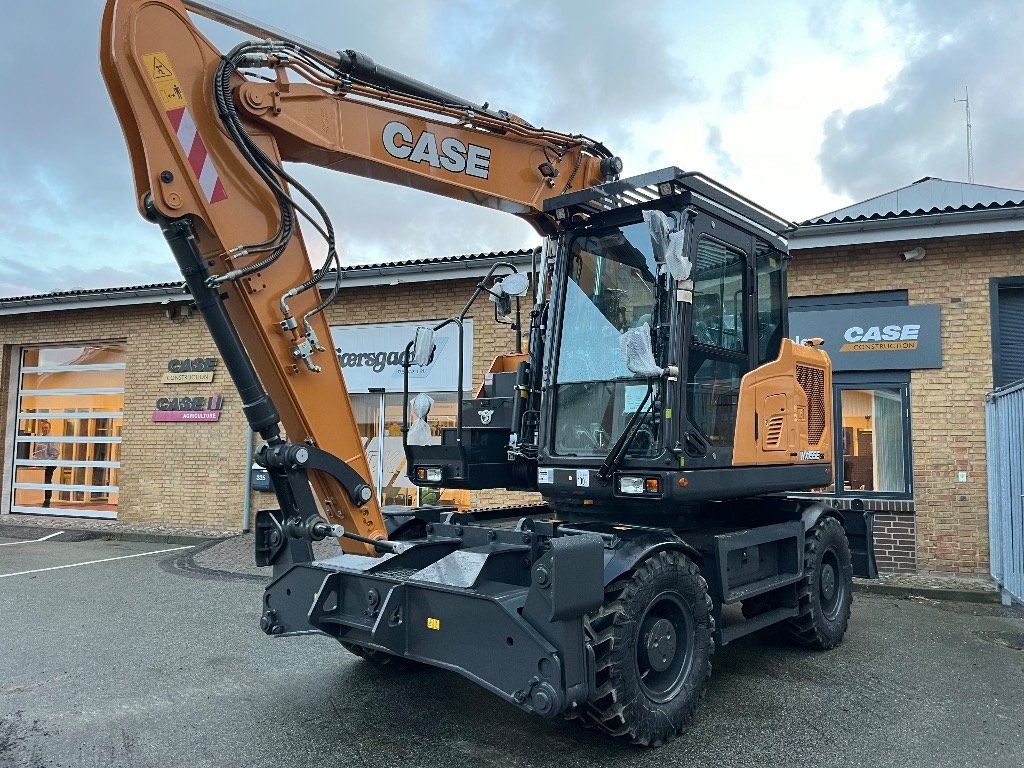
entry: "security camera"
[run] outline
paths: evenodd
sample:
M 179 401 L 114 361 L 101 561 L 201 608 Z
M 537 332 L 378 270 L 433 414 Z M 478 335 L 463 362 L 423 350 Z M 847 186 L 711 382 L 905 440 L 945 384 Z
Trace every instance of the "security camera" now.
M 922 260 L 926 254 L 925 248 L 919 246 L 912 249 L 905 251 L 900 254 L 900 261 L 907 261 Z

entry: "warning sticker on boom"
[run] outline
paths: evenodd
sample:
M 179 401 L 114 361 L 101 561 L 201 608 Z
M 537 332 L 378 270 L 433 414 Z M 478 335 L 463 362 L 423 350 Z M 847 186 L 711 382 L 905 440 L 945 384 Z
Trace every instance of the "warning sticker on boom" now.
M 171 66 L 169 57 L 163 52 L 149 53 L 142 56 L 144 68 L 154 84 L 158 95 L 165 110 L 169 110 L 187 106 L 187 102 L 179 81 Z

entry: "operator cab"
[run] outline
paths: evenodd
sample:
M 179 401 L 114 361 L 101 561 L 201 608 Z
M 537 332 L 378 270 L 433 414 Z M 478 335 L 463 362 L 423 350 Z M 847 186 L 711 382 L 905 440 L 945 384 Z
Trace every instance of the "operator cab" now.
M 831 482 L 828 427 L 830 370 L 825 354 L 786 340 L 786 234 L 792 225 L 704 176 L 671 168 L 554 198 L 546 206 L 562 227 L 544 253 L 527 357 L 489 379 L 498 398 L 483 408 L 474 400 L 466 417 L 483 410 L 508 415 L 484 427 L 464 417 L 460 430 L 441 437 L 448 445 L 407 448 L 412 482 L 454 487 L 512 487 L 538 490 L 558 508 L 615 504 L 615 509 L 653 509 L 652 500 L 692 502 L 824 486 Z

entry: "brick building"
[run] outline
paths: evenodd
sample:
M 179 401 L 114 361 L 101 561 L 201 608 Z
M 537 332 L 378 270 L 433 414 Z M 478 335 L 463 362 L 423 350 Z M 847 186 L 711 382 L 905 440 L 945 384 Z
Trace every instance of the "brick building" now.
M 273 495 L 247 491 L 251 478 L 247 425 L 228 373 L 218 366 L 217 351 L 204 324 L 177 283 L 115 289 L 74 291 L 0 299 L 0 374 L 4 395 L 0 399 L 1 515 L 22 513 L 104 517 L 126 522 L 236 530 L 246 525 L 251 509 L 274 504 Z M 344 269 L 341 295 L 328 311 L 335 344 L 348 352 L 341 361 L 383 502 L 414 503 L 419 495 L 399 471 L 403 457 L 399 430 L 402 382 L 399 366 L 378 357 L 377 340 L 388 334 L 399 351 L 411 337 L 415 324 L 458 315 L 480 277 L 495 263 L 505 261 L 529 270 L 534 251 L 526 250 Z M 513 349 L 514 336 L 507 326 L 495 324 L 491 303 L 478 301 L 467 325 L 466 346 L 473 362 L 464 384 L 480 381 L 495 355 Z M 436 403 L 430 418 L 445 427 L 454 420 L 456 342 L 434 366 L 440 373 L 431 383 Z M 511 495 L 500 490 L 474 493 L 448 491 L 444 498 L 466 505 L 499 503 Z
M 836 483 L 812 494 L 846 507 L 862 504 L 875 512 L 877 558 L 881 570 L 988 573 L 988 524 L 983 403 L 986 393 L 1024 375 L 1024 192 L 926 179 L 916 184 L 806 222 L 792 237 L 790 336 L 823 336 L 835 366 Z M 123 522 L 234 529 L 246 526 L 252 509 L 274 504 L 272 495 L 250 491 L 250 436 L 227 372 L 207 363 L 218 356 L 207 330 L 176 283 L 119 289 L 79 291 L 0 299 L 0 380 L 6 384 L 0 403 L 0 513 L 57 514 L 115 518 Z M 339 299 L 329 309 L 329 321 L 382 502 L 406 504 L 436 500 L 404 480 L 400 431 L 402 381 L 396 357 L 417 324 L 456 315 L 483 274 L 499 260 L 530 268 L 532 250 L 345 268 Z M 465 349 L 473 367 L 462 382 L 467 391 L 478 384 L 494 356 L 512 349 L 513 334 L 494 322 L 491 303 L 482 300 L 472 312 Z M 434 365 L 435 378 L 419 384 L 434 395 L 433 428 L 454 424 L 458 341 L 452 337 Z M 443 498 L 466 506 L 525 500 L 522 494 L 447 491 Z
M 876 555 L 881 570 L 987 574 L 989 541 L 984 401 L 986 393 L 1024 376 L 1024 192 L 927 178 L 890 193 L 804 222 L 790 240 L 792 259 L 789 279 L 791 335 L 824 336 L 835 370 L 836 482 L 827 492 L 829 500 L 845 506 L 858 499 L 875 512 Z

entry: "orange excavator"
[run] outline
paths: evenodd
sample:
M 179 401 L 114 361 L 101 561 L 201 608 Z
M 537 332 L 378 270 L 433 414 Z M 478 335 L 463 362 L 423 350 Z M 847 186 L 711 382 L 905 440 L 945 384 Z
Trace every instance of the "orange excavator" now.
M 662 745 L 687 727 L 706 688 L 714 647 L 777 623 L 800 645 L 828 650 L 841 642 L 849 619 L 853 574 L 873 575 L 871 516 L 787 495 L 832 483 L 831 368 L 823 351 L 786 339 L 787 222 L 704 175 L 669 168 L 623 179 L 621 161 L 596 140 L 535 127 L 515 115 L 471 102 L 377 64 L 356 50 L 328 51 L 199 0 L 108 0 L 102 19 L 100 66 L 129 149 L 139 212 L 160 226 L 237 389 L 280 507 L 256 515 L 256 560 L 274 573 L 265 591 L 261 628 L 272 637 L 324 632 L 365 660 L 399 666 L 432 665 L 460 673 L 514 705 L 538 715 L 577 717 L 641 745 Z M 481 280 L 459 315 L 419 329 L 401 357 L 406 376 L 404 439 L 410 481 L 427 488 L 507 488 L 540 494 L 535 505 L 470 511 L 443 506 L 389 509 L 379 507 L 336 351 L 321 344 L 330 334 L 323 310 L 338 298 L 339 261 L 331 217 L 284 165 L 299 161 L 437 194 L 519 215 L 546 238 L 542 256 L 528 275 L 502 263 Z M 432 434 L 427 393 L 409 397 L 409 373 L 433 359 L 436 334 L 449 325 L 462 335 L 468 311 L 484 295 L 516 333 L 516 349 L 496 360 L 471 397 L 459 389 L 457 426 Z M 191 12 L 227 25 L 253 37 L 222 54 L 196 28 Z M 311 268 L 298 219 L 327 244 L 324 263 Z M 336 535 L 344 553 L 315 561 L 311 542 Z M 528 326 L 518 307 L 528 295 Z

